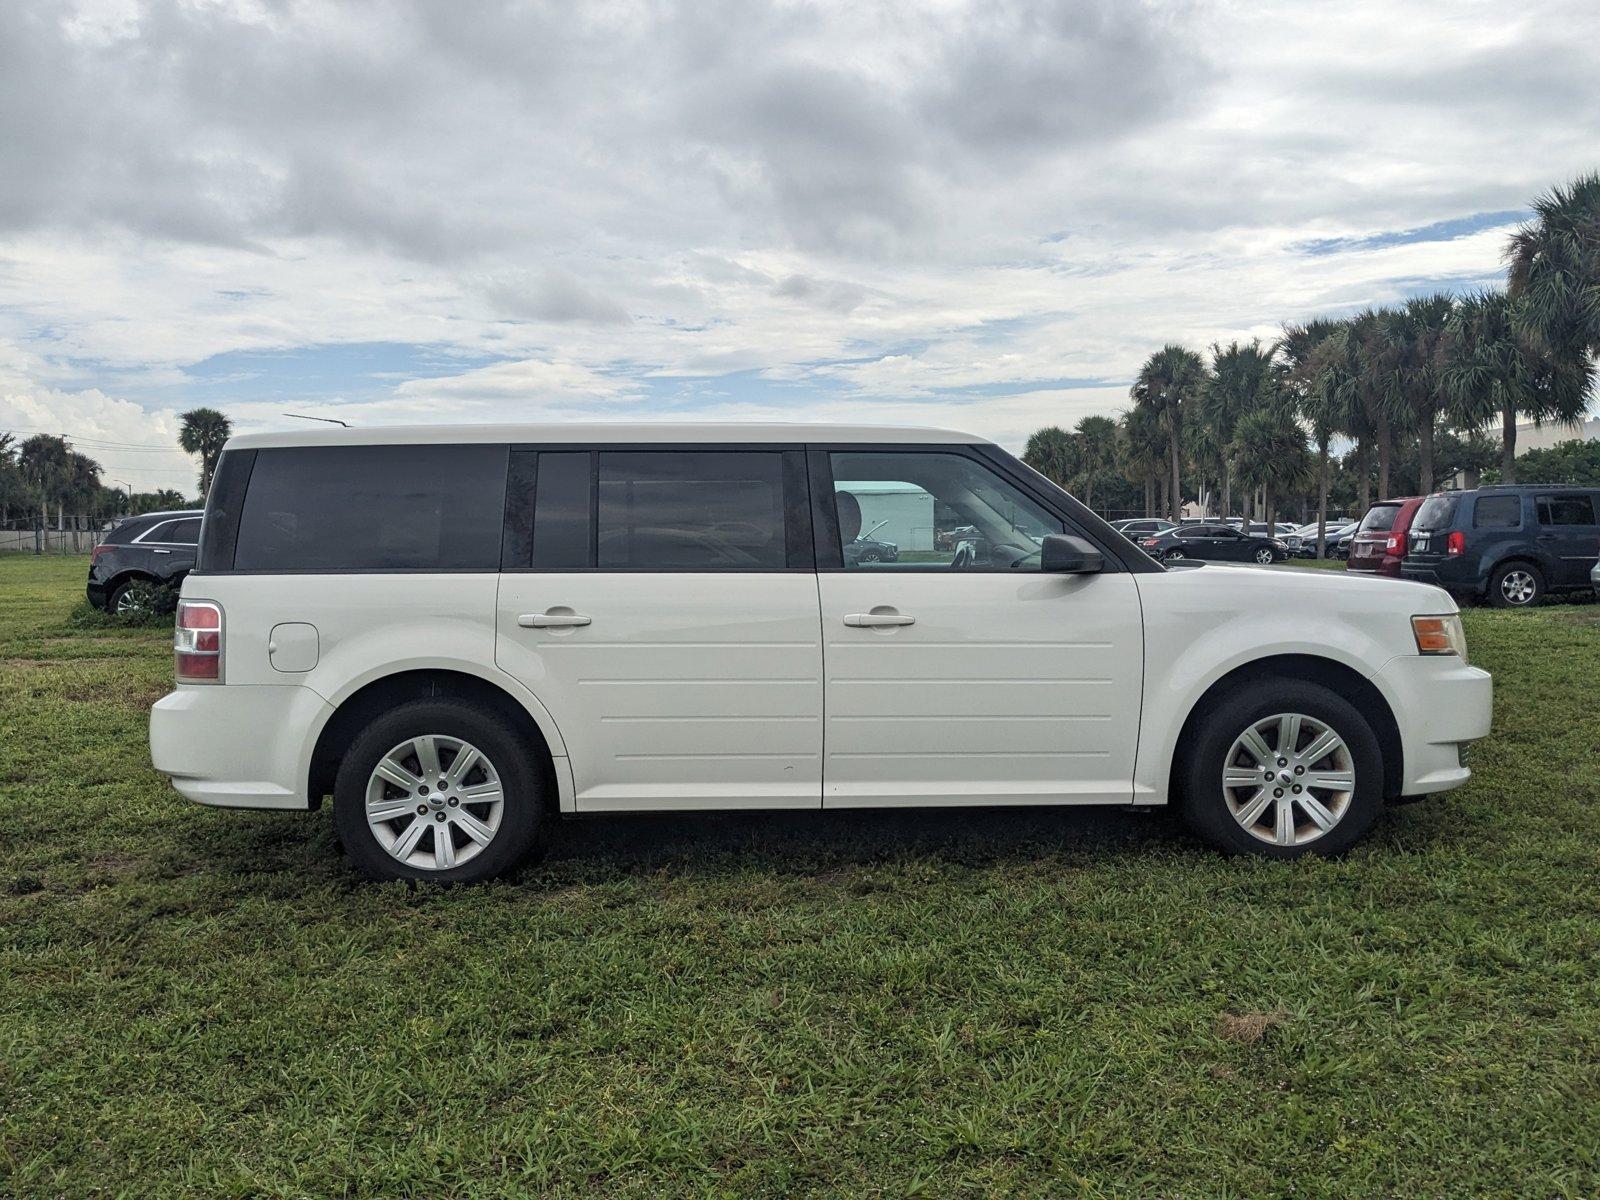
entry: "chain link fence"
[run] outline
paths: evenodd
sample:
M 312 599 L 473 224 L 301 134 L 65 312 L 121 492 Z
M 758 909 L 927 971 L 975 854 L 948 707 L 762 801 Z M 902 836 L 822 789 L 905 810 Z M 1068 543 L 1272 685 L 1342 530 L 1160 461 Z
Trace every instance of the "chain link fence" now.
M 55 554 L 86 554 L 99 543 L 109 524 L 102 518 L 69 514 L 45 523 L 38 515 L 0 522 L 0 553 Z

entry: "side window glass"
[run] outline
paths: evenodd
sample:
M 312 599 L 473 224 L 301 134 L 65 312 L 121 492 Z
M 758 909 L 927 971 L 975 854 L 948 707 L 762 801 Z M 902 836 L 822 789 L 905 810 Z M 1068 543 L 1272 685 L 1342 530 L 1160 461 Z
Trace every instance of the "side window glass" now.
M 198 543 L 201 521 L 197 518 L 190 518 L 174 522 L 163 530 L 163 540 L 171 543 L 193 545 Z
M 784 462 L 781 450 L 708 452 L 602 452 L 599 456 L 598 567 L 660 570 L 753 570 L 785 568 L 787 560 L 784 494 Z
M 540 452 L 536 469 L 531 558 L 533 567 L 547 569 L 582 568 L 590 565 L 592 496 L 591 454 L 587 451 Z
M 970 570 L 1039 570 L 1042 537 L 1065 531 L 1062 522 L 985 466 L 965 456 L 946 452 L 908 453 L 839 452 L 831 455 L 843 566 L 847 569 L 886 570 L 933 566 Z
M 1516 528 L 1521 526 L 1521 497 L 1516 495 L 1479 496 L 1475 504 L 1474 528 Z
M 1538 496 L 1536 502 L 1539 524 L 1547 526 L 1590 526 L 1596 524 L 1594 500 L 1586 495 Z

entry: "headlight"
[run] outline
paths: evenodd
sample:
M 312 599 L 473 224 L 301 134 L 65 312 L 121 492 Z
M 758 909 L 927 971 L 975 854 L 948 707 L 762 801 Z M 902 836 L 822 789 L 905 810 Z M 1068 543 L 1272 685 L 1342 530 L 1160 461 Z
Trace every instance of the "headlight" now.
M 1458 655 L 1465 665 L 1467 661 L 1467 649 L 1462 622 L 1459 614 L 1430 616 L 1413 616 L 1411 620 L 1418 653 L 1425 655 Z

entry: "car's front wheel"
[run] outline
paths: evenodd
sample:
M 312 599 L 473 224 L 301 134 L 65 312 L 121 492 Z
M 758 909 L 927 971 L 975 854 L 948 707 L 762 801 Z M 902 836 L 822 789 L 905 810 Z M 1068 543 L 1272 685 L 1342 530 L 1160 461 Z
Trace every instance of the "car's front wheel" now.
M 1254 560 L 1257 564 L 1264 565 L 1271 565 L 1276 559 L 1276 554 L 1271 548 L 1263 547 L 1254 551 Z
M 338 771 L 334 791 L 334 817 L 341 842 L 357 867 L 371 878 L 477 882 L 503 874 L 543 846 L 543 780 L 520 734 L 492 711 L 463 701 L 423 700 L 402 705 L 376 718 L 354 739 Z
M 1190 826 L 1204 838 L 1228 852 L 1291 859 L 1307 854 L 1335 855 L 1347 849 L 1371 827 L 1382 807 L 1382 756 L 1378 739 L 1361 713 L 1341 696 L 1318 684 L 1279 679 L 1247 683 L 1188 726 L 1187 745 L 1179 747 L 1182 810 Z

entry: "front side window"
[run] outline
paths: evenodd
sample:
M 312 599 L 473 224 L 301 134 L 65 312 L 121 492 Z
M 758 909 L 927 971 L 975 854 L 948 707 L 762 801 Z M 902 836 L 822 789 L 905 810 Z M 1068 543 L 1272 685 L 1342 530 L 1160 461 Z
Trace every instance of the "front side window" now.
M 1042 538 L 1065 531 L 1061 521 L 987 467 L 963 455 L 946 452 L 841 452 L 830 455 L 842 559 L 845 569 L 885 570 L 933 567 L 973 570 L 1039 570 Z
M 1518 528 L 1521 524 L 1521 497 L 1514 495 L 1492 495 L 1478 498 L 1474 510 L 1474 528 Z
M 1539 523 L 1546 526 L 1592 526 L 1597 524 L 1594 501 L 1589 495 L 1554 495 L 1537 497 L 1536 501 Z
M 257 452 L 240 513 L 233 568 L 242 571 L 288 572 L 317 571 L 493 571 L 499 564 L 508 447 L 493 444 L 417 445 L 325 446 L 263 449 Z
M 787 565 L 783 455 L 780 451 L 672 452 L 618 452 L 599 454 L 597 566 L 601 569 L 712 570 L 782 569 Z

